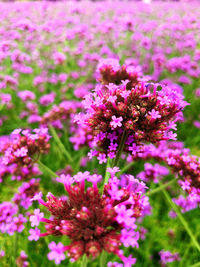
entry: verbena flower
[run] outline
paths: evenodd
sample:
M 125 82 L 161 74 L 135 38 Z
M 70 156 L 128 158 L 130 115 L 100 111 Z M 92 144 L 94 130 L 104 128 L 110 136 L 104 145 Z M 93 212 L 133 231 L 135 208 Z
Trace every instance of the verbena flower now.
M 34 196 L 39 190 L 39 183 L 40 179 L 34 179 L 34 178 L 27 182 L 23 183 L 21 187 L 18 188 L 18 193 L 15 194 L 12 200 L 13 201 L 18 205 L 22 206 L 24 209 L 28 209 L 32 204 L 31 200 Z
M 161 165 L 157 164 L 153 165 L 149 163 L 145 163 L 144 166 L 144 171 L 143 171 L 138 174 L 137 173 L 137 178 L 138 178 L 146 182 L 154 181 L 152 182 L 157 183 L 158 183 L 161 178 L 162 180 L 163 176 L 165 176 L 169 174 L 169 170 L 165 167 Z
M 180 261 L 180 257 L 178 253 L 172 253 L 169 251 L 167 251 L 161 250 L 159 253 L 162 267 L 168 266 L 167 265 L 167 263 L 175 261 Z
M 88 94 L 83 102 L 86 113 L 79 114 L 75 119 L 80 125 L 84 125 L 91 129 L 90 134 L 92 134 L 94 139 L 94 143 L 97 147 L 97 151 L 96 155 L 101 163 L 106 161 L 107 156 L 114 157 L 118 148 L 123 135 L 126 134 L 126 140 L 124 150 L 133 154 L 135 144 L 140 144 L 144 142 L 156 143 L 162 140 L 175 139 L 177 135 L 171 130 L 175 129 L 175 124 L 181 111 L 187 104 L 183 99 L 183 95 L 167 86 L 144 82 L 134 67 L 124 66 L 120 67 L 118 60 L 112 60 L 101 64 L 98 68 L 101 76 L 100 78 L 101 84 L 97 85 L 93 93 Z
M 10 202 L 2 202 L 0 205 L 0 230 L 2 233 L 6 233 L 5 232 L 10 235 L 13 235 L 15 231 L 16 232 L 22 232 L 24 228 L 24 223 L 28 221 L 27 220 L 22 214 L 18 214 L 18 207 Z
M 185 212 L 198 207 L 200 203 L 200 161 L 199 157 L 190 154 L 189 149 L 184 148 L 184 144 L 181 142 L 167 142 L 161 141 L 158 146 L 151 145 L 137 146 L 134 156 L 128 156 L 128 161 L 143 159 L 144 160 L 148 160 L 153 158 L 160 162 L 165 163 L 178 180 L 179 185 L 186 194 L 173 199 L 174 202 L 181 207 L 181 211 Z M 156 164 L 158 168 L 154 169 L 150 163 L 145 163 L 145 171 L 138 174 L 137 177 L 145 181 L 150 178 L 149 175 L 155 179 L 158 174 L 163 172 L 163 176 L 167 174 L 167 169 L 163 166 Z M 173 210 L 170 215 L 174 216 Z M 153 181 L 157 182 L 157 179 Z M 122 183 L 124 180 L 122 178 Z
M 120 249 L 123 244 L 125 247 L 132 246 L 138 246 L 139 232 L 136 231 L 136 222 L 138 217 L 145 216 L 143 212 L 148 205 L 148 198 L 141 194 L 145 189 L 145 184 L 140 185 L 140 191 L 136 191 L 138 187 L 134 186 L 135 183 L 139 184 L 141 183 L 132 176 L 129 176 L 129 181 L 127 187 L 120 187 L 118 178 L 114 175 L 119 169 L 114 170 L 111 169 L 111 177 L 108 184 L 106 184 L 102 196 L 97 185 L 102 178 L 101 176 L 96 174 L 92 175 L 89 172 L 79 173 L 72 177 L 69 175 L 66 176 L 62 175 L 61 180 L 64 184 L 66 190 L 68 194 L 68 198 L 59 198 L 50 193 L 47 196 L 47 202 L 44 202 L 39 195 L 33 199 L 38 200 L 40 204 L 44 205 L 51 214 L 50 220 L 42 217 L 39 209 L 34 210 L 35 215 L 31 216 L 30 219 L 33 225 L 38 225 L 39 220 L 45 223 L 46 232 L 39 235 L 44 236 L 48 235 L 59 236 L 64 235 L 68 236 L 71 241 L 70 245 L 63 247 L 59 250 L 61 254 L 65 251 L 72 261 L 76 261 L 84 254 L 90 256 L 94 259 L 104 250 L 109 253 L 113 253 L 119 256 L 123 262 L 125 258 Z M 56 259 L 55 254 L 50 254 L 51 259 Z M 85 188 L 85 184 L 92 183 L 92 186 Z M 35 224 L 36 216 L 37 219 Z
M 36 129 L 32 130 L 26 129 L 27 130 L 17 129 L 11 133 L 9 141 L 4 143 L 2 151 L 3 153 L 2 163 L 7 166 L 11 166 L 12 170 L 13 178 L 18 180 L 25 179 L 32 177 L 36 173 L 37 175 L 37 169 L 35 168 L 34 161 L 38 158 L 40 154 L 49 152 L 50 145 L 48 142 L 50 138 L 48 134 L 48 128 L 42 128 L 40 129 Z
M 60 242 L 56 245 L 56 243 L 55 242 L 51 242 L 49 245 L 49 249 L 52 251 L 49 253 L 48 254 L 48 259 L 50 260 L 54 260 L 56 264 L 60 264 L 61 261 L 65 259 L 65 255 L 64 253 L 65 249 L 64 245 Z
M 75 113 L 77 110 L 81 105 L 81 103 L 74 101 L 62 101 L 59 105 L 55 105 L 47 112 L 43 115 L 41 119 L 40 124 L 45 125 L 51 124 L 57 128 L 61 128 L 63 127 L 62 124 L 63 122 L 70 118 L 71 114 Z

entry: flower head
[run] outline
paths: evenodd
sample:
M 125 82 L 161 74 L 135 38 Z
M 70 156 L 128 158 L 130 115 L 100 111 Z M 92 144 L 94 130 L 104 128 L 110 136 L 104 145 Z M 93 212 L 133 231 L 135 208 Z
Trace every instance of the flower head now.
M 84 254 L 96 258 L 103 250 L 120 256 L 120 247 L 123 243 L 126 246 L 137 246 L 138 234 L 135 230 L 137 227 L 135 223 L 137 218 L 142 216 L 143 205 L 144 201 L 141 201 L 143 197 L 141 193 L 131 189 L 131 186 L 124 188 L 119 187 L 114 173 L 120 170 L 116 168 L 110 169 L 112 177 L 106 185 L 102 196 L 96 184 L 101 180 L 98 174 L 92 175 L 88 172 L 76 174 L 74 177 L 71 177 L 72 183 L 67 184 L 63 181 L 68 194 L 68 198 L 58 198 L 50 193 L 47 196 L 47 202 L 42 203 L 40 199 L 39 202 L 45 206 L 52 215 L 50 219 L 43 218 L 43 216 L 38 209 L 35 210 L 34 215 L 30 217 L 33 226 L 38 225 L 40 220 L 45 223 L 46 232 L 39 236 L 51 235 L 57 236 L 66 234 L 71 241 L 70 245 L 65 247 L 71 260 L 76 261 Z M 55 244 L 52 243 L 54 253 L 50 254 L 51 259 L 55 259 L 59 262 L 59 256 L 63 257 L 63 247 L 58 249 L 60 251 L 55 253 L 54 248 Z M 92 183 L 92 187 L 85 188 L 86 181 Z M 130 237 L 127 239 L 128 232 Z
M 93 93 L 89 93 L 85 98 L 83 103 L 86 113 L 76 116 L 76 122 L 86 129 L 85 135 L 93 136 L 94 143 L 93 146 L 98 148 L 97 157 L 101 163 L 106 161 L 103 159 L 109 155 L 116 155 L 116 145 L 118 146 L 122 139 L 124 132 L 126 133 L 126 142 L 123 150 L 130 153 L 132 145 L 140 145 L 145 142 L 157 143 L 162 140 L 175 139 L 177 135 L 170 130 L 175 128 L 175 123 L 178 119 L 182 109 L 188 104 L 183 99 L 183 95 L 177 91 L 170 88 L 170 87 L 158 84 L 144 82 L 139 72 L 135 69 L 129 66 L 123 65 L 120 69 L 119 64 L 116 68 L 116 60 L 113 61 L 106 61 L 98 66 L 100 78 L 99 77 L 100 84 L 97 85 Z M 104 154 L 103 158 L 98 154 Z M 115 135 L 116 139 L 112 140 Z

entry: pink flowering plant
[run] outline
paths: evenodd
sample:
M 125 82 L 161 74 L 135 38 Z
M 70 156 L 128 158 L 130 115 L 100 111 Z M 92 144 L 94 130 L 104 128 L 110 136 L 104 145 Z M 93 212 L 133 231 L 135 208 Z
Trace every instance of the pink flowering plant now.
M 199 101 L 200 97 L 200 51 L 199 16 L 200 8 L 197 2 L 159 2 L 148 4 L 132 0 L 127 3 L 118 1 L 92 1 L 56 2 L 0 3 L 0 266 L 36 267 L 40 266 L 115 267 L 165 267 L 199 266 L 200 238 L 199 212 L 200 200 L 200 139 L 199 135 L 200 121 Z

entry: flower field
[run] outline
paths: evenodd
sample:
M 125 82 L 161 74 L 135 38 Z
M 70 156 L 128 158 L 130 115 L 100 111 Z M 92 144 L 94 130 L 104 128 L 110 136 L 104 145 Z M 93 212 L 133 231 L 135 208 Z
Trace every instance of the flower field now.
M 158 267 L 200 267 L 200 226 L 199 222 L 200 184 L 200 4 L 196 2 L 154 2 L 150 4 L 135 1 L 125 2 L 112 1 L 98 2 L 28 2 L 0 3 L 0 267 L 51 267 L 55 266 L 84 267 Z

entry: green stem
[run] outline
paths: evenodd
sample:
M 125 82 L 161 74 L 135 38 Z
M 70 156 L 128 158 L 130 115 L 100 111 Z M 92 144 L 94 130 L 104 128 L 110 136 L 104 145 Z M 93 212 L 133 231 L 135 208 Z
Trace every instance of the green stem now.
M 190 253 L 190 249 L 192 246 L 192 242 L 190 239 L 190 242 L 188 246 L 187 247 L 187 248 L 184 252 L 183 256 L 181 258 L 180 267 L 184 267 L 185 265 L 185 259 L 187 258 L 189 251 Z M 195 235 L 196 239 L 198 236 L 199 235 Z M 197 264 L 199 264 L 198 262 Z
M 181 261 L 179 265 L 179 267 L 184 267 L 185 265 L 185 259 L 186 259 L 191 248 L 191 242 L 188 247 L 187 246 L 187 250 L 186 248 L 182 257 L 181 256 Z
M 167 183 L 160 186 L 150 191 L 145 194 L 146 196 L 150 196 L 158 192 L 174 183 L 174 182 L 178 180 L 176 178 L 172 180 Z
M 15 249 L 15 260 L 17 258 L 18 244 L 18 238 L 19 240 L 18 232 L 16 232 L 15 235 L 15 247 L 14 245 Z
M 112 161 L 108 156 L 106 167 L 105 173 L 105 177 L 103 182 L 102 191 L 102 195 L 104 191 L 104 187 L 106 183 L 107 184 L 110 177 L 110 174 L 107 170 L 107 168 L 111 167 Z
M 54 128 L 55 127 L 53 127 L 50 125 L 49 124 L 50 131 L 58 146 L 64 155 L 65 155 L 71 164 L 73 162 L 73 160 L 70 154 L 66 149 L 62 142 L 61 141 Z
M 132 162 L 128 164 L 123 168 L 122 167 L 121 171 L 117 174 L 120 175 L 124 173 L 135 164 L 135 161 Z
M 110 179 L 110 173 L 106 170 L 111 167 L 111 163 L 112 161 L 108 156 L 107 162 L 105 175 L 104 184 L 108 183 L 109 177 Z
M 193 244 L 197 249 L 200 253 L 200 247 L 194 235 L 190 229 L 188 224 L 186 220 L 184 218 L 176 205 L 171 199 L 168 193 L 165 188 L 163 188 L 161 189 L 166 198 L 170 205 L 177 215 L 182 224 L 190 237 L 192 242 L 193 242 Z
M 82 258 L 82 261 L 80 267 L 87 267 L 88 259 L 85 253 Z
M 76 154 L 78 155 L 74 157 L 74 162 L 76 163 L 73 167 L 73 173 L 77 173 L 80 168 L 81 161 L 84 156 L 86 153 L 85 151 L 87 151 L 83 148 L 80 152 L 80 154 Z
M 200 267 L 200 262 L 199 262 L 195 264 L 190 266 L 191 267 Z
M 37 162 L 39 166 L 40 167 L 47 172 L 50 176 L 57 177 L 58 177 L 58 174 L 57 174 L 45 165 L 39 160 Z
M 107 259 L 107 255 L 106 251 L 103 250 L 100 257 L 100 267 L 105 267 L 106 265 Z
M 124 131 L 122 136 L 121 139 L 119 147 L 115 158 L 113 162 L 112 167 L 117 166 L 121 156 L 125 143 L 126 140 L 128 135 L 128 132 Z
M 0 106 L 0 112 L 4 107 L 6 105 L 2 104 Z

